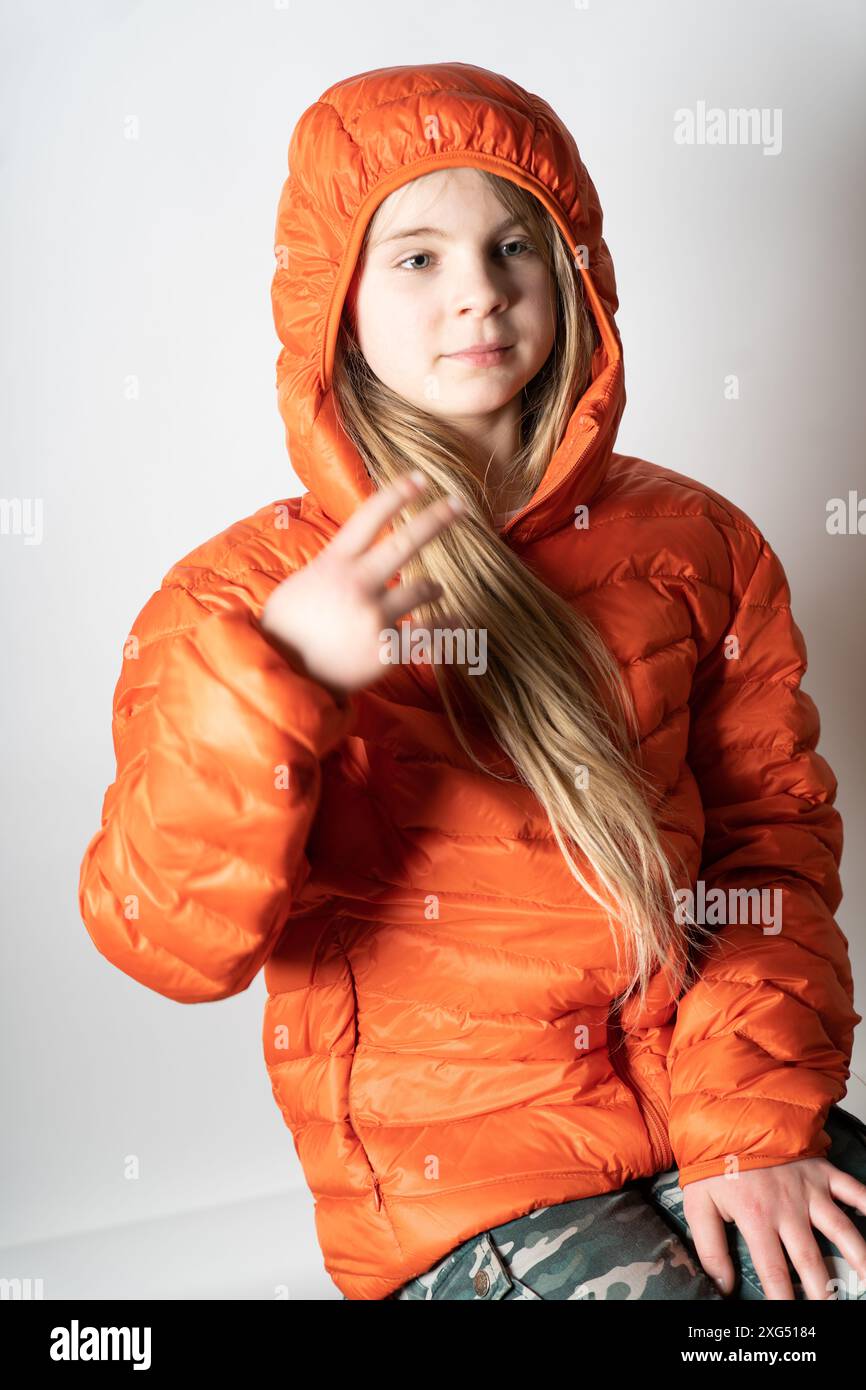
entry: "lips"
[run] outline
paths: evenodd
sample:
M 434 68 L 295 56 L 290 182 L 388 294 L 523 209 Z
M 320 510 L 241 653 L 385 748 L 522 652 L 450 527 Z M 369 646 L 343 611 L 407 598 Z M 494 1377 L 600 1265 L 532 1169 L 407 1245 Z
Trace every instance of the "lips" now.
M 507 344 L 479 344 L 466 349 L 447 355 L 454 360 L 461 360 L 478 365 L 492 365 L 502 360 L 514 345 Z

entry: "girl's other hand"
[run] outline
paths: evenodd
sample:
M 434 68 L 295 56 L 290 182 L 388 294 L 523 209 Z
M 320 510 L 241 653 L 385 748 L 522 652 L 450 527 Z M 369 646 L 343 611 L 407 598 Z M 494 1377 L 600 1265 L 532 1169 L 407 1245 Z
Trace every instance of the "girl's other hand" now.
M 374 546 L 375 537 L 428 482 L 416 472 L 373 494 L 352 515 L 318 556 L 275 588 L 264 605 L 260 620 L 262 630 L 301 664 L 308 675 L 330 690 L 339 701 L 348 693 L 370 685 L 383 676 L 387 668 L 381 659 L 380 633 L 416 607 L 441 596 L 442 585 L 424 580 L 386 589 L 386 584 L 423 546 L 456 520 L 463 505 L 460 499 L 438 499 L 399 530 Z
M 807 1301 L 829 1300 L 832 1290 L 827 1266 L 812 1230 L 813 1225 L 836 1246 L 859 1279 L 866 1279 L 866 1240 L 833 1198 L 866 1215 L 866 1186 L 823 1158 L 810 1158 L 771 1167 L 741 1171 L 732 1177 L 719 1175 L 687 1184 L 684 1190 L 684 1212 L 701 1265 L 726 1295 L 733 1289 L 734 1273 L 723 1222 L 735 1222 L 744 1238 L 767 1300 L 794 1300 L 794 1293 L 782 1245 L 797 1270 Z

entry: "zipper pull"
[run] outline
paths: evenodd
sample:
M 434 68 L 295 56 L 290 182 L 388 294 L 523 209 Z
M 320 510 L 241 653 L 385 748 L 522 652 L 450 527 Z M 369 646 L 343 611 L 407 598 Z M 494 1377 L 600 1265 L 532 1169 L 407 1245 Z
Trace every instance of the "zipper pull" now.
M 375 1207 L 377 1211 L 381 1209 L 382 1203 L 382 1199 L 378 1180 L 374 1175 L 372 1181 Z

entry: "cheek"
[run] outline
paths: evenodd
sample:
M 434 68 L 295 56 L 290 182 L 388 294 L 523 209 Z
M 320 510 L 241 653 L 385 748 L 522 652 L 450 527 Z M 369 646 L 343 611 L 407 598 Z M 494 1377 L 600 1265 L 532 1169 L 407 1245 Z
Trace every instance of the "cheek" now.
M 423 316 L 419 314 L 417 304 L 408 296 L 399 292 L 392 282 L 367 276 L 359 286 L 356 305 L 358 338 L 365 356 L 372 361 L 373 356 L 382 361 L 398 361 L 406 354 L 416 348 L 424 331 Z
M 556 309 L 546 285 L 539 292 L 537 299 L 537 317 L 539 341 L 549 349 L 553 342 L 556 326 Z
M 523 302 L 526 310 L 525 321 L 531 337 L 540 346 L 544 344 L 551 345 L 555 334 L 556 314 L 549 274 L 545 271 L 535 276 L 526 284 Z
M 440 340 L 437 316 L 422 301 L 421 296 L 393 295 L 387 311 L 377 316 L 377 349 L 381 358 L 388 360 L 395 375 L 405 379 L 427 369 L 439 350 L 438 344 Z
M 389 314 L 383 294 L 375 282 L 375 278 L 368 275 L 363 278 L 357 290 L 354 305 L 356 336 L 364 355 L 375 371 L 384 353 L 387 357 L 387 326 Z

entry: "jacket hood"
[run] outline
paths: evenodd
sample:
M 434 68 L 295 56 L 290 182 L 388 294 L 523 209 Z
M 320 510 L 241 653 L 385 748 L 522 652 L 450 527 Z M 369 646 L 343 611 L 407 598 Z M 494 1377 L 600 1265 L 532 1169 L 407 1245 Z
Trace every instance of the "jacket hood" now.
M 324 513 L 340 526 L 375 489 L 358 452 L 337 422 L 331 380 L 339 322 L 366 228 L 378 205 L 398 187 L 422 175 L 449 167 L 469 166 L 499 174 L 530 190 L 554 218 L 569 244 L 602 340 L 592 360 L 592 382 L 578 404 L 537 491 L 508 528 L 528 540 L 557 528 L 598 489 L 609 460 L 625 401 L 622 347 L 614 316 L 618 306 L 613 265 L 602 235 L 602 213 L 597 194 L 570 132 L 547 103 L 504 76 L 461 62 L 379 68 L 336 83 L 302 114 L 292 134 L 288 153 L 289 171 L 280 196 L 275 235 L 276 268 L 272 283 L 274 322 L 282 346 L 276 366 L 278 400 L 293 468 Z

